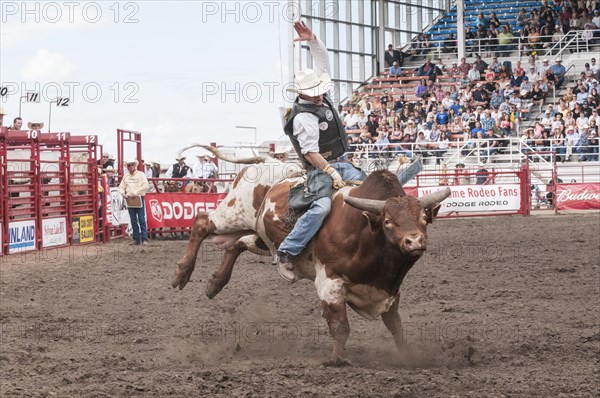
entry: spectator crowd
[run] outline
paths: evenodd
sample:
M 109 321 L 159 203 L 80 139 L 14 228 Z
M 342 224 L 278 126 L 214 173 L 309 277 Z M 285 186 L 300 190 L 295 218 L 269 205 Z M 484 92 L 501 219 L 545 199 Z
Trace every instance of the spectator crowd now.
M 600 35 L 600 1 L 543 1 L 539 9 L 521 9 L 514 24 L 499 19 L 494 11 L 487 16 L 480 12 L 474 25 L 466 28 L 467 52 L 477 53 L 472 64 L 464 58 L 447 66 L 441 59 L 432 60 L 435 45 L 427 34 L 418 34 L 405 54 L 389 45 L 385 55 L 386 68 L 391 68 L 384 80 L 392 84 L 396 78 L 402 83 L 403 94 L 384 89 L 380 94 L 356 91 L 339 110 L 356 157 L 405 155 L 411 158 L 416 154 L 439 164 L 454 141 L 459 141 L 465 155 L 478 150 L 483 162 L 509 145 L 509 137 L 519 137 L 526 151 L 556 151 L 558 160 L 569 161 L 575 153 L 581 161 L 598 160 L 598 133 L 600 105 L 599 85 L 600 71 L 596 57 L 591 58 L 577 74 L 578 78 L 574 85 L 566 79 L 567 70 L 560 57 L 540 57 L 539 52 L 550 47 L 569 31 L 577 30 L 588 31 L 583 36 L 588 44 L 597 42 Z M 425 63 L 415 70 L 400 69 L 406 58 L 425 55 Z M 440 52 L 456 52 L 456 39 L 451 35 L 440 43 Z M 505 57 L 517 49 L 527 54 L 527 61 L 512 63 Z M 524 128 L 523 121 L 539 110 L 545 110 L 533 127 Z M 557 103 L 545 105 L 547 98 L 556 94 Z M 413 76 L 420 81 L 414 85 L 408 76 Z M 483 53 L 489 54 L 484 61 Z

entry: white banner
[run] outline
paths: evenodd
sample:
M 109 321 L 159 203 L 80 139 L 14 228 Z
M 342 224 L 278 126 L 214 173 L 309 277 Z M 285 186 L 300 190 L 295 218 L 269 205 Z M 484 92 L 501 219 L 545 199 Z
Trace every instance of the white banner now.
M 36 239 L 35 220 L 25 220 L 27 221 L 10 222 L 8 225 L 8 236 L 9 242 L 8 253 L 14 253 L 23 251 L 34 250 L 36 249 Z
M 451 196 L 444 200 L 438 215 L 449 215 L 453 213 L 482 213 L 505 212 L 515 212 L 519 210 L 521 199 L 520 184 L 503 184 L 501 185 L 477 185 L 449 186 L 452 192 Z M 427 187 L 418 189 L 418 196 L 420 197 L 446 187 Z
M 107 215 L 108 221 L 114 226 L 125 225 L 130 223 L 129 213 L 127 209 L 126 204 L 121 195 L 118 188 L 112 187 L 110 190 L 110 216 L 107 211 Z
M 66 217 L 58 217 L 60 218 L 42 219 L 42 246 L 47 247 L 58 246 L 67 244 L 67 238 Z

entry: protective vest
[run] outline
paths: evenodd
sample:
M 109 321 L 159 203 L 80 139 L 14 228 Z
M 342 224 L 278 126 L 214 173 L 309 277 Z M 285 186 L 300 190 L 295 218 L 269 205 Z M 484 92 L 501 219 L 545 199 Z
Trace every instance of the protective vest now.
M 187 176 L 189 168 L 187 165 L 182 166 L 182 167 L 177 163 L 173 165 L 173 171 L 172 178 L 183 178 Z
M 323 98 L 325 104 L 321 105 L 299 103 L 299 96 L 293 104 L 290 114 L 286 118 L 286 123 L 284 127 L 284 131 L 289 137 L 301 161 L 305 167 L 309 167 L 310 164 L 301 153 L 301 148 L 298 140 L 293 133 L 293 121 L 296 115 L 303 112 L 311 113 L 318 118 L 319 133 L 319 153 L 328 161 L 335 159 L 341 156 L 349 150 L 348 138 L 338 114 L 326 93 Z

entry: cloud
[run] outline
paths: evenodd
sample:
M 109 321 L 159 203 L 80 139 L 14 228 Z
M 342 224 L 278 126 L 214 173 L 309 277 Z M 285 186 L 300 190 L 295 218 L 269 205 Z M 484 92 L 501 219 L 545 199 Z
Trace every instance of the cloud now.
M 26 62 L 22 74 L 23 79 L 27 81 L 32 81 L 49 80 L 54 81 L 59 80 L 63 80 L 69 77 L 76 68 L 76 66 L 70 62 L 61 54 L 57 52 L 52 52 L 46 49 L 38 49 L 36 53 L 35 57 Z

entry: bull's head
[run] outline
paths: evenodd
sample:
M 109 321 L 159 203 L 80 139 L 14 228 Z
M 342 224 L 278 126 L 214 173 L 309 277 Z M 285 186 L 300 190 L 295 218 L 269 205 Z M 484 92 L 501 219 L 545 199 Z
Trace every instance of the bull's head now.
M 344 197 L 345 202 L 359 210 L 363 210 L 363 215 L 367 218 L 372 232 L 382 232 L 388 244 L 398 249 L 404 254 L 419 258 L 427 248 L 427 235 L 426 228 L 428 224 L 433 222 L 441 206 L 441 202 L 451 194 L 449 187 L 418 199 L 411 196 L 399 196 L 384 200 L 375 200 L 351 197 Z

